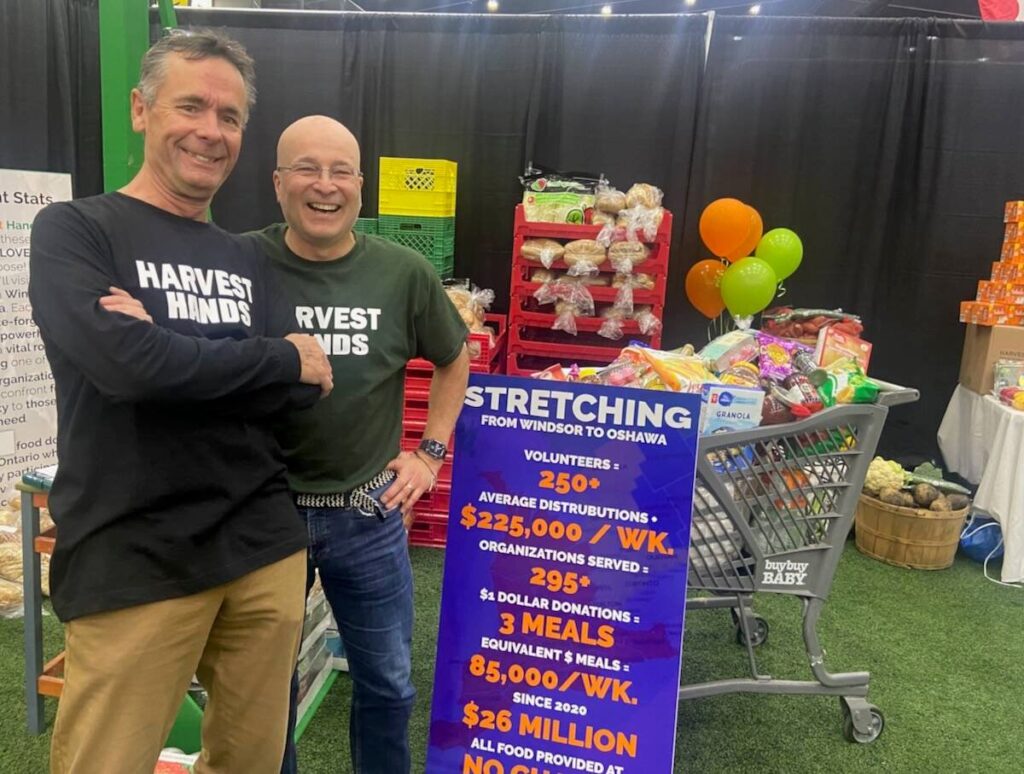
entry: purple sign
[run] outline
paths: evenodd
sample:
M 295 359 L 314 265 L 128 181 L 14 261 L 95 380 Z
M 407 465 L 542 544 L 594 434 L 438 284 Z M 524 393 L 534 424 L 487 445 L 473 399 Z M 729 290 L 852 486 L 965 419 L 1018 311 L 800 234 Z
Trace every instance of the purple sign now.
M 695 395 L 473 374 L 456 432 L 455 457 L 427 766 L 428 774 L 654 774 L 672 772 L 700 397 Z

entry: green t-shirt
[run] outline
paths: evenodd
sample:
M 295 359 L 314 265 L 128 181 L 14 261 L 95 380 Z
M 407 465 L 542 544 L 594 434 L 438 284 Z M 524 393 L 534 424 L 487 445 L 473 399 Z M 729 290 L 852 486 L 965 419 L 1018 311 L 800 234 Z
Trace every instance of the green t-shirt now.
M 415 251 L 371 235 L 356 234 L 353 251 L 334 261 L 309 261 L 296 256 L 284 243 L 285 224 L 276 224 L 253 234 L 268 256 L 295 311 L 300 330 L 316 336 L 332 361 L 334 391 L 310 410 L 290 415 L 277 432 L 287 462 L 289 483 L 294 491 L 305 493 L 341 493 L 363 484 L 383 469 L 400 451 L 405 367 L 410 358 L 422 357 L 441 367 L 455 361 L 467 336 L 467 329 L 445 292 L 432 265 Z

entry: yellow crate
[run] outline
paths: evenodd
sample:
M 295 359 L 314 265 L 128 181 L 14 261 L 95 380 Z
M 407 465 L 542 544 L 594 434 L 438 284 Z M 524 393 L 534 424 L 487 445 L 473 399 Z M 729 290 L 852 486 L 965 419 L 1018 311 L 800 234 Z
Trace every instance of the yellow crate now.
M 445 160 L 385 157 L 379 159 L 379 189 L 378 214 L 442 217 L 452 217 L 455 213 L 457 163 Z

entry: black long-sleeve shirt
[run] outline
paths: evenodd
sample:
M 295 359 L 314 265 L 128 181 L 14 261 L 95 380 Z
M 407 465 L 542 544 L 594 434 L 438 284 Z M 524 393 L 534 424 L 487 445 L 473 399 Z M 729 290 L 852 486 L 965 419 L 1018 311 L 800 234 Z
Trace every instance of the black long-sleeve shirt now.
M 58 421 L 58 472 L 50 496 L 50 508 L 59 531 L 50 577 L 54 608 L 61 620 L 194 593 L 230 581 L 300 550 L 306 545 L 306 534 L 289 498 L 282 461 L 269 420 L 281 411 L 314 405 L 319 388 L 299 384 L 300 363 L 296 347 L 280 338 L 296 329 L 292 311 L 266 279 L 265 259 L 253 245 L 212 225 L 182 218 L 125 195 L 113 193 L 51 205 L 38 214 L 32 232 L 29 296 L 55 380 Z M 142 301 L 154 324 L 102 309 L 98 301 L 115 285 Z

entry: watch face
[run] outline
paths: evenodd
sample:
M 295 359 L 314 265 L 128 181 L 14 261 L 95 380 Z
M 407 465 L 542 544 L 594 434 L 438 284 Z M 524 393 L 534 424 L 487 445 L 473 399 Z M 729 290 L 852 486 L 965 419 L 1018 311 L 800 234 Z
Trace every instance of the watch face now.
M 418 447 L 431 457 L 438 460 L 444 459 L 447 449 L 446 445 L 438 441 L 430 439 L 423 439 Z

